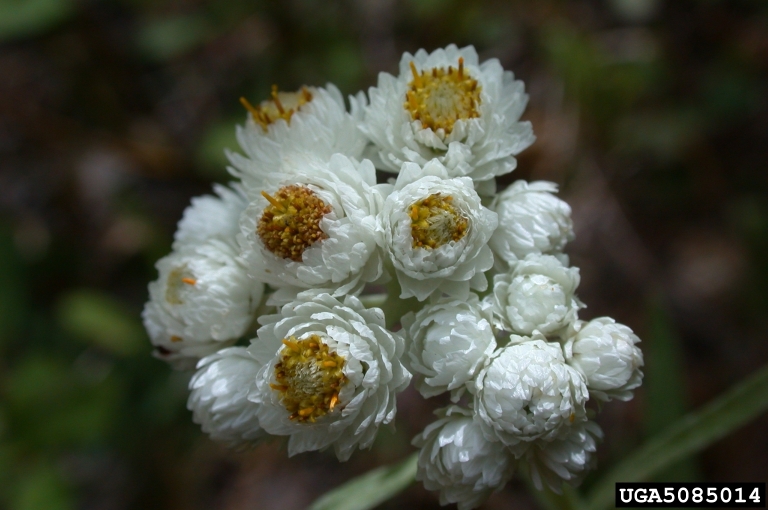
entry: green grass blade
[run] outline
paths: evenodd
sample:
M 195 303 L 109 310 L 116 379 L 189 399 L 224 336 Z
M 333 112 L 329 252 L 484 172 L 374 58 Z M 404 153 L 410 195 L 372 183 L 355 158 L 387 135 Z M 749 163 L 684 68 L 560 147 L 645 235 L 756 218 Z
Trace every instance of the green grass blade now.
M 417 453 L 414 453 L 403 461 L 391 466 L 384 466 L 370 471 L 323 495 L 310 506 L 308 510 L 366 510 L 371 509 L 402 491 L 415 480 L 417 463 Z
M 768 365 L 722 395 L 696 411 L 687 415 L 680 420 L 652 438 L 598 481 L 588 496 L 587 501 L 589 510 L 602 510 L 612 506 L 614 499 L 614 483 L 619 482 L 635 482 L 647 480 L 652 476 L 673 463 L 701 450 L 753 419 L 768 408 Z

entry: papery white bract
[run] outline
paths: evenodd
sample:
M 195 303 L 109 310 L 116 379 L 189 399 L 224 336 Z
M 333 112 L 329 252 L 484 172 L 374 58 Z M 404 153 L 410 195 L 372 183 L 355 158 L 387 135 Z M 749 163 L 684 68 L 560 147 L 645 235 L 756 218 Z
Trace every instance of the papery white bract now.
M 227 243 L 236 248 L 237 244 L 236 237 L 239 231 L 239 219 L 248 202 L 240 186 L 235 184 L 230 187 L 214 184 L 213 188 L 217 196 L 208 195 L 192 198 L 190 206 L 186 208 L 178 225 L 173 246 L 174 250 L 179 250 L 189 247 L 193 247 L 212 239 L 217 239 Z
M 283 307 L 280 314 L 262 317 L 263 324 L 249 349 L 262 365 L 257 377 L 256 389 L 248 398 L 259 405 L 258 417 L 260 425 L 270 434 L 289 436 L 288 455 L 333 447 L 339 460 L 347 460 L 356 447 L 367 448 L 371 446 L 379 426 L 393 422 L 396 411 L 396 395 L 408 385 L 412 376 L 400 362 L 404 349 L 402 336 L 385 330 L 383 313 L 377 308 L 366 309 L 355 296 L 347 296 L 342 303 L 330 295 L 310 293 L 299 295 L 299 299 Z M 304 402 L 327 390 L 331 398 L 310 404 Z M 328 360 L 315 361 L 316 355 L 305 358 L 303 348 L 323 354 Z
M 582 375 L 565 363 L 559 344 L 548 343 L 539 337 L 525 341 L 517 339 L 515 343 L 499 350 L 488 366 L 481 371 L 470 388 L 475 397 L 474 402 L 475 418 L 481 426 L 487 439 L 493 441 L 498 440 L 511 447 L 518 456 L 529 446 L 525 443 L 540 439 L 551 441 L 568 433 L 572 424 L 586 420 L 585 404 L 589 396 Z
M 642 352 L 636 344 L 641 341 L 630 328 L 608 317 L 601 317 L 588 322 L 580 321 L 574 324 L 568 335 L 568 340 L 565 345 L 566 358 L 569 364 L 584 374 L 590 394 L 601 400 L 608 401 L 614 398 L 625 401 L 633 398 L 633 390 L 641 385 L 643 375 L 641 368 L 644 363 Z
M 512 476 L 514 465 L 513 458 L 509 452 L 498 443 L 493 443 L 486 440 L 477 423 L 473 420 L 471 411 L 454 406 L 436 412 L 440 419 L 427 426 L 424 431 L 413 440 L 413 444 L 420 448 L 418 461 L 417 480 L 423 481 L 425 488 L 440 491 L 440 505 L 458 503 L 459 510 L 470 510 L 482 504 L 493 492 L 501 489 Z
M 518 335 L 531 335 L 535 330 L 547 335 L 558 332 L 576 320 L 578 310 L 583 306 L 574 293 L 579 283 L 579 268 L 563 266 L 559 260 L 553 256 L 532 254 L 514 264 L 512 269 L 509 273 L 494 275 L 493 294 L 489 301 L 493 303 L 493 311 L 500 327 Z
M 231 245 L 219 240 L 212 240 L 203 244 L 192 246 L 182 251 L 172 253 L 156 262 L 159 278 L 149 285 L 150 298 L 145 307 L 143 314 L 144 324 L 155 347 L 154 355 L 169 362 L 177 368 L 192 368 L 199 359 L 229 345 L 243 335 L 254 319 L 254 314 L 261 301 L 264 285 L 250 278 Z
M 373 142 L 383 168 L 398 173 L 404 162 L 413 162 L 423 166 L 436 156 L 448 169 L 450 177 L 470 176 L 482 195 L 493 194 L 495 187 L 493 178 L 511 172 L 517 164 L 514 156 L 532 144 L 535 139 L 530 123 L 519 121 L 528 99 L 523 83 L 515 80 L 512 73 L 503 69 L 496 58 L 480 63 L 474 47 L 469 46 L 459 49 L 454 44 L 430 53 L 420 49 L 414 56 L 406 52 L 400 62 L 399 77 L 380 72 L 377 86 L 369 89 L 370 104 L 365 107 L 365 114 L 361 129 Z
M 256 413 L 258 405 L 246 400 L 255 385 L 257 372 L 260 366 L 244 347 L 231 347 L 219 351 L 201 360 L 195 374 L 189 384 L 190 394 L 187 404 L 188 409 L 192 411 L 194 422 L 200 424 L 203 431 L 209 434 L 211 438 L 235 448 L 254 444 L 268 436 L 259 425 Z
M 423 168 L 413 163 L 405 163 L 392 191 L 387 198 L 378 219 L 378 241 L 387 254 L 393 265 L 402 290 L 400 298 L 417 297 L 421 302 L 434 292 L 440 291 L 458 299 L 467 299 L 470 288 L 482 291 L 488 287 L 484 272 L 493 266 L 493 256 L 487 243 L 497 226 L 497 215 L 484 207 L 467 177 L 449 178 L 447 170 L 436 158 L 425 164 Z
M 258 197 L 263 187 L 263 181 L 273 173 L 278 172 L 284 160 L 296 154 L 308 154 L 326 162 L 334 154 L 338 153 L 357 159 L 361 157 L 367 141 L 358 128 L 358 120 L 346 111 L 342 95 L 334 85 L 329 84 L 325 87 L 305 87 L 294 93 L 273 93 L 273 97 L 263 102 L 256 109 L 275 110 L 275 95 L 284 103 L 283 108 L 292 110 L 290 114 L 274 115 L 269 119 L 256 121 L 258 114 L 250 113 L 244 126 L 237 126 L 237 139 L 246 156 L 228 150 L 227 155 L 232 165 L 230 172 L 241 180 L 250 197 Z M 303 94 L 309 94 L 310 100 L 302 104 Z
M 431 397 L 451 390 L 455 401 L 461 396 L 465 389 L 465 384 L 472 379 L 485 364 L 497 346 L 492 326 L 491 304 L 480 301 L 476 294 L 470 293 L 468 300 L 457 300 L 445 297 L 429 304 L 416 314 L 410 313 L 404 316 L 401 320 L 408 344 L 408 354 L 404 360 L 413 373 L 421 375 L 416 384 L 418 390 L 425 397 Z
M 499 227 L 489 243 L 499 263 L 511 264 L 529 254 L 560 254 L 568 241 L 574 238 L 573 226 L 571 218 L 571 207 L 553 194 L 557 191 L 557 184 L 544 181 L 527 182 L 519 179 L 495 197 L 490 208 L 499 215 Z
M 564 481 L 573 486 L 579 485 L 590 469 L 594 468 L 596 461 L 594 454 L 597 448 L 597 440 L 604 436 L 598 424 L 590 420 L 574 424 L 566 434 L 551 441 L 538 440 L 533 442 L 525 452 L 522 458 L 528 465 L 532 481 L 537 489 L 543 490 L 545 486 L 559 494 Z
M 253 200 L 242 215 L 240 243 L 243 257 L 252 276 L 281 290 L 270 303 L 281 304 L 291 300 L 297 293 L 305 289 L 325 289 L 336 296 L 359 293 L 365 283 L 380 280 L 384 276 L 383 262 L 375 240 L 375 218 L 383 203 L 382 187 L 376 185 L 375 170 L 369 161 L 358 162 L 337 153 L 327 162 L 312 158 L 297 157 L 284 163 L 282 171 L 265 180 L 263 194 Z

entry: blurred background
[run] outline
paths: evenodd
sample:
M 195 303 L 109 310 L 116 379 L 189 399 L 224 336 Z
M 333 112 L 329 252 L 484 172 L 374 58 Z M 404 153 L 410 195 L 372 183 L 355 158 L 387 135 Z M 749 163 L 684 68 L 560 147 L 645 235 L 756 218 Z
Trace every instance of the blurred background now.
M 378 71 L 396 72 L 401 52 L 473 43 L 483 59 L 496 58 L 525 82 L 531 99 L 524 118 L 532 121 L 538 141 L 521 155 L 518 169 L 507 179 L 550 180 L 561 185 L 561 196 L 571 204 L 578 238 L 567 250 L 583 275 L 579 295 L 588 305 L 581 318 L 610 315 L 639 333 L 647 362 L 645 383 L 633 401 L 608 403 L 598 418 L 607 435 L 599 450 L 599 465 L 604 469 L 685 412 L 702 405 L 768 361 L 768 3 L 763 1 L 557 0 L 287 0 L 282 2 L 198 0 L 0 0 L 0 507 L 12 510 L 121 509 L 301 509 L 322 493 L 373 466 L 396 461 L 413 451 L 409 444 L 441 402 L 424 401 L 411 390 L 401 396 L 397 431 L 381 430 L 375 447 L 340 465 L 330 453 L 304 454 L 289 460 L 280 440 L 237 454 L 212 443 L 193 423 L 185 407 L 187 377 L 154 359 L 140 320 L 148 282 L 156 278 L 154 262 L 169 251 L 175 226 L 191 197 L 210 192 L 210 183 L 228 181 L 223 147 L 235 149 L 234 126 L 247 118 L 237 98 L 261 101 L 274 83 L 284 90 L 333 82 L 347 95 L 375 84 Z M 765 481 L 768 474 L 768 416 L 763 416 L 695 457 L 670 469 L 660 480 Z M 524 483 L 516 480 L 490 499 L 485 509 L 537 508 Z M 438 508 L 437 498 L 418 484 L 381 508 Z

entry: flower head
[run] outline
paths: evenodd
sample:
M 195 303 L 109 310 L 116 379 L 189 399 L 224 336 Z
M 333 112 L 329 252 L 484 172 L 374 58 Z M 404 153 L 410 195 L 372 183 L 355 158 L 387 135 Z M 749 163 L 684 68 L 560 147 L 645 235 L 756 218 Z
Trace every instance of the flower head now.
M 390 258 L 402 289 L 401 298 L 413 296 L 423 300 L 436 291 L 442 291 L 458 299 L 467 299 L 470 288 L 484 290 L 488 285 L 483 273 L 493 265 L 493 258 L 487 243 L 497 225 L 497 215 L 483 206 L 468 177 L 448 178 L 447 170 L 438 160 L 432 160 L 423 167 L 410 163 L 404 165 L 393 190 L 387 198 L 378 219 L 378 241 Z
M 375 217 L 384 199 L 376 186 L 374 168 L 368 160 L 358 163 L 338 153 L 327 164 L 312 158 L 294 160 L 280 173 L 265 182 L 261 195 L 252 201 L 241 217 L 241 247 L 251 275 L 283 291 L 272 298 L 272 302 L 283 303 L 290 300 L 303 289 L 325 289 L 337 296 L 359 292 L 364 284 L 382 278 L 383 266 L 375 238 Z
M 579 321 L 574 324 L 569 333 L 569 338 L 565 346 L 566 358 L 569 364 L 584 374 L 590 393 L 600 400 L 608 401 L 614 398 L 626 401 L 632 398 L 634 389 L 641 385 L 642 379 L 643 354 L 636 344 L 641 341 L 629 327 L 615 322 L 612 318 L 604 317 L 587 322 Z
M 385 329 L 383 315 L 380 309 L 365 309 L 355 297 L 347 296 L 343 303 L 328 294 L 307 293 L 299 295 L 299 300 L 283 306 L 281 314 L 264 317 L 257 338 L 253 340 L 249 349 L 261 366 L 256 378 L 256 387 L 248 399 L 259 404 L 258 415 L 259 423 L 269 434 L 290 436 L 289 455 L 333 446 L 339 459 L 346 461 L 356 447 L 366 448 L 371 446 L 379 425 L 391 422 L 395 416 L 396 394 L 408 386 L 411 376 L 400 361 L 404 348 L 403 338 Z
M 596 440 L 601 439 L 603 434 L 598 424 L 590 420 L 574 424 L 563 436 L 550 441 L 534 441 L 526 451 L 522 458 L 528 464 L 532 481 L 537 489 L 543 490 L 545 486 L 559 494 L 564 480 L 573 486 L 579 485 L 590 469 L 593 469 L 596 462 L 594 455 L 597 449 Z
M 584 305 L 575 297 L 574 292 L 579 283 L 579 268 L 563 266 L 556 257 L 545 255 L 530 255 L 514 265 L 510 273 L 494 275 L 492 302 L 494 314 L 501 328 L 519 335 L 530 335 L 537 330 L 545 335 L 553 334 L 566 327 L 576 319 L 578 309 Z
M 405 161 L 423 165 L 435 157 L 448 168 L 450 177 L 470 176 L 481 192 L 493 193 L 493 177 L 511 172 L 516 166 L 515 156 L 534 142 L 530 123 L 518 121 L 528 101 L 521 81 L 515 81 L 512 73 L 504 70 L 495 58 L 480 64 L 475 49 L 471 46 L 459 49 L 454 45 L 429 53 L 421 49 L 414 55 L 405 52 L 400 63 L 400 75 L 395 77 L 383 72 L 379 75 L 378 86 L 369 89 L 370 103 L 364 109 L 365 116 L 361 128 L 373 142 L 383 168 L 397 173 Z
M 476 378 L 471 389 L 475 396 L 474 405 L 477 420 L 488 440 L 499 440 L 514 449 L 518 455 L 528 447 L 526 443 L 539 439 L 550 441 L 567 434 L 573 424 L 586 420 L 585 404 L 589 394 L 580 373 L 565 363 L 559 345 L 545 342 L 538 337 L 501 348 L 498 353 Z
M 211 438 L 232 447 L 239 447 L 255 443 L 266 437 L 266 433 L 259 425 L 256 413 L 257 405 L 247 400 L 247 396 L 254 386 L 259 365 L 244 347 L 231 347 L 219 351 L 201 360 L 195 374 L 189 383 L 190 395 L 186 406 L 193 412 L 193 421 L 201 425 L 203 431 L 209 434 Z
M 245 125 L 237 128 L 238 141 L 245 155 L 227 151 L 227 155 L 232 165 L 229 172 L 241 179 L 245 189 L 251 198 L 258 197 L 263 188 L 264 179 L 279 170 L 284 160 L 297 154 L 308 154 L 323 161 L 329 160 L 333 154 L 340 153 L 352 158 L 359 159 L 367 142 L 357 126 L 357 120 L 347 112 L 340 92 L 334 85 L 329 84 L 325 87 L 302 87 L 298 92 L 278 92 L 274 87 L 271 97 L 254 107 L 247 100 L 243 101 L 249 112 Z
M 160 277 L 149 285 L 150 298 L 145 307 L 143 314 L 144 324 L 155 347 L 155 356 L 172 363 L 176 368 L 192 368 L 199 359 L 229 345 L 243 335 L 254 319 L 254 313 L 261 301 L 264 285 L 250 278 L 238 259 L 233 247 L 219 240 L 212 240 L 168 255 L 156 263 Z
M 570 206 L 565 202 L 555 197 L 553 193 L 557 192 L 557 187 L 554 183 L 543 181 L 528 182 L 520 180 L 515 182 L 495 197 L 490 208 L 499 214 L 499 227 L 489 243 L 498 261 L 510 264 L 531 254 L 560 254 L 567 242 L 574 238 Z
M 420 448 L 418 460 L 417 480 L 422 480 L 427 490 L 440 490 L 440 505 L 458 503 L 459 510 L 469 510 L 480 505 L 494 492 L 501 489 L 512 476 L 514 465 L 512 455 L 498 444 L 487 441 L 477 423 L 473 421 L 471 411 L 454 406 L 437 412 L 440 419 L 426 427 L 424 431 L 413 440 L 413 444 Z
M 405 362 L 414 374 L 421 374 L 423 377 L 417 381 L 417 389 L 426 398 L 451 390 L 455 399 L 460 397 L 466 385 L 485 364 L 497 346 L 492 327 L 491 305 L 480 301 L 475 293 L 470 293 L 468 300 L 458 300 L 451 298 L 442 298 L 426 306 L 416 314 L 410 313 L 401 319 L 409 348 Z

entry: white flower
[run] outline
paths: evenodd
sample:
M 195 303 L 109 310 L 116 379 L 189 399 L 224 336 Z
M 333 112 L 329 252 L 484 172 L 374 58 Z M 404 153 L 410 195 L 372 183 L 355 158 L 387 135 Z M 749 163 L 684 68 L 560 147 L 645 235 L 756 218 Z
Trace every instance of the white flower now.
M 498 443 L 489 442 L 483 435 L 478 425 L 473 421 L 471 412 L 454 406 L 435 413 L 442 418 L 427 426 L 423 432 L 413 440 L 413 445 L 420 448 L 418 459 L 418 467 L 416 479 L 422 481 L 428 490 L 440 490 L 440 505 L 458 503 L 459 510 L 467 510 L 478 507 L 495 491 L 500 490 L 512 476 L 513 464 L 511 455 Z
M 326 162 L 335 153 L 342 153 L 352 158 L 359 159 L 367 142 L 366 138 L 357 127 L 358 119 L 347 113 L 342 95 L 334 85 L 329 84 L 325 87 L 303 87 L 300 91 L 293 93 L 273 91 L 271 99 L 264 101 L 256 108 L 246 103 L 250 113 L 244 126 L 237 127 L 237 137 L 245 156 L 227 150 L 227 155 L 232 165 L 230 172 L 243 181 L 243 185 L 251 197 L 258 196 L 263 188 L 263 180 L 278 169 L 285 158 L 293 154 L 306 153 Z
M 270 303 L 279 304 L 287 302 L 303 289 L 322 288 L 338 296 L 359 292 L 365 283 L 379 280 L 384 274 L 382 258 L 376 244 L 375 233 L 376 223 L 375 216 L 381 207 L 383 197 L 375 181 L 375 170 L 370 161 L 357 162 L 337 153 L 327 163 L 311 158 L 290 159 L 283 172 L 264 182 L 263 193 L 252 201 L 241 217 L 239 238 L 243 256 L 253 277 L 284 291 L 273 297 Z
M 597 449 L 596 440 L 604 436 L 598 424 L 590 420 L 573 425 L 565 435 L 550 442 L 538 440 L 532 443 L 521 459 L 528 463 L 530 475 L 535 487 L 542 491 L 545 485 L 560 495 L 563 481 L 567 481 L 572 486 L 579 485 L 590 469 L 594 468 L 596 460 L 593 455 Z
M 531 335 L 536 329 L 545 335 L 554 334 L 576 320 L 578 309 L 584 307 L 574 294 L 580 280 L 578 267 L 564 267 L 557 258 L 547 255 L 530 255 L 515 264 L 511 273 L 494 275 L 492 303 L 494 307 L 493 311 L 502 329 L 521 335 Z
M 423 396 L 427 398 L 452 390 L 454 402 L 458 399 L 465 389 L 465 383 L 473 378 L 484 365 L 497 346 L 491 323 L 491 305 L 480 301 L 476 294 L 470 293 L 468 300 L 463 301 L 450 298 L 442 298 L 420 310 L 417 314 L 409 313 L 401 319 L 403 327 L 409 347 L 406 364 L 411 372 L 423 375 L 417 382 L 416 387 Z
M 405 161 L 423 165 L 436 156 L 448 169 L 451 177 L 470 176 L 483 194 L 492 194 L 495 186 L 493 178 L 511 172 L 517 164 L 514 156 L 532 144 L 535 139 L 529 122 L 518 121 L 528 101 L 522 81 L 515 81 L 512 73 L 503 69 L 497 59 L 491 59 L 480 64 L 474 46 L 458 49 L 454 44 L 430 53 L 420 49 L 414 56 L 406 52 L 401 59 L 399 77 L 380 72 L 377 87 L 369 88 L 370 104 L 364 108 L 365 116 L 361 128 L 377 147 L 383 169 L 398 172 Z
M 600 400 L 608 401 L 614 398 L 624 401 L 630 400 L 633 396 L 633 390 L 641 385 L 643 375 L 641 369 L 644 363 L 642 352 L 636 344 L 641 341 L 629 327 L 615 322 L 612 318 L 604 317 L 587 322 L 579 321 L 571 328 L 568 340 L 565 345 L 566 358 L 569 364 L 584 374 L 590 393 Z
M 183 216 L 178 225 L 173 246 L 174 250 L 180 250 L 193 245 L 197 245 L 212 239 L 217 239 L 237 247 L 236 236 L 239 231 L 239 219 L 248 202 L 239 186 L 226 187 L 218 184 L 214 184 L 214 190 L 217 196 L 207 195 L 193 198 L 190 206 L 185 209 Z
M 281 314 L 261 317 L 263 324 L 249 349 L 262 366 L 257 376 L 256 389 L 248 398 L 259 405 L 258 416 L 260 425 L 270 434 L 290 436 L 288 447 L 289 455 L 333 447 L 338 458 L 343 461 L 348 459 L 356 447 L 367 448 L 371 446 L 379 426 L 393 421 L 396 413 L 396 394 L 406 388 L 412 377 L 400 362 L 404 348 L 402 336 L 385 330 L 383 312 L 378 308 L 365 309 L 357 298 L 348 295 L 342 304 L 330 295 L 307 292 L 310 301 L 302 301 L 304 295 L 300 294 L 298 300 L 283 307 Z
M 244 347 L 231 347 L 219 351 L 201 360 L 197 370 L 189 384 L 190 394 L 187 404 L 188 409 L 193 412 L 193 421 L 201 425 L 203 431 L 209 434 L 211 438 L 232 447 L 238 447 L 255 443 L 267 435 L 259 425 L 256 413 L 258 405 L 247 400 L 248 395 L 255 385 L 256 375 L 260 366 Z
M 389 255 L 402 290 L 401 298 L 416 297 L 421 301 L 438 290 L 458 299 L 467 299 L 470 289 L 485 290 L 487 282 L 483 273 L 493 265 L 493 257 L 487 243 L 497 225 L 497 215 L 481 205 L 480 199 L 468 177 L 450 178 L 446 169 L 438 160 L 432 160 L 421 167 L 413 163 L 404 164 L 393 191 L 386 199 L 378 223 L 379 243 Z
M 559 345 L 543 341 L 540 336 L 499 349 L 489 365 L 480 372 L 470 389 L 475 395 L 474 406 L 476 417 L 488 439 L 503 441 L 518 455 L 527 448 L 526 442 L 540 439 L 551 441 L 568 433 L 571 425 L 586 420 L 585 403 L 589 396 L 581 374 L 565 363 Z
M 263 284 L 249 278 L 244 267 L 238 262 L 236 253 L 230 245 L 218 240 L 212 240 L 206 243 L 190 247 L 180 252 L 174 252 L 155 263 L 159 273 L 159 279 L 149 284 L 150 299 L 143 312 L 144 324 L 155 347 L 155 355 L 171 363 L 177 368 L 193 368 L 197 360 L 229 345 L 243 335 L 254 319 L 254 313 L 260 303 L 263 293 Z
M 499 226 L 489 243 L 498 260 L 510 264 L 531 254 L 558 254 L 574 236 L 570 205 L 552 195 L 557 192 L 557 184 L 544 181 L 529 182 L 518 180 L 496 196 L 490 208 L 499 214 Z

